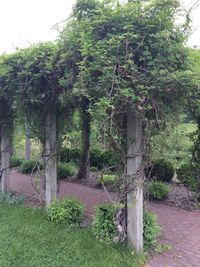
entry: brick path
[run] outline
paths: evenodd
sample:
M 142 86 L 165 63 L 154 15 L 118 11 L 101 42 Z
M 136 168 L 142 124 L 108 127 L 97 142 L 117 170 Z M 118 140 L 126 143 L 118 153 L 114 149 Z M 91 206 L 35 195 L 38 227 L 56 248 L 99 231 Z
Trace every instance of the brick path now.
M 200 212 L 191 212 L 160 204 L 150 203 L 150 209 L 158 216 L 158 221 L 162 228 L 162 234 L 159 240 L 163 243 L 172 245 L 172 249 L 161 255 L 155 255 L 145 267 L 200 267 Z M 93 211 L 93 206 L 99 203 L 108 202 L 108 196 L 101 190 L 90 188 L 86 186 L 62 181 L 60 188 L 60 196 L 73 195 L 79 198 L 85 205 L 88 215 L 91 215 Z M 35 193 L 31 185 L 31 180 L 29 176 L 20 174 L 15 171 L 12 171 L 11 176 L 11 181 L 10 186 L 12 191 L 20 192 L 34 197 Z

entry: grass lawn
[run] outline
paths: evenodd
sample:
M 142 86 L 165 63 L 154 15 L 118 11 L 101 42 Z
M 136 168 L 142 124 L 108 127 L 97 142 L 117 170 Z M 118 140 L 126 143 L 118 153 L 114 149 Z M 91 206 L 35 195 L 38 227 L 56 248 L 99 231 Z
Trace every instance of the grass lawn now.
M 76 227 L 70 227 L 64 224 L 60 225 L 47 221 L 43 210 L 11 206 L 0 202 L 0 266 L 5 267 L 29 267 L 33 266 L 38 267 L 134 267 L 143 266 L 144 258 L 135 255 L 124 246 L 120 245 L 114 246 L 108 246 L 95 240 L 90 230 Z

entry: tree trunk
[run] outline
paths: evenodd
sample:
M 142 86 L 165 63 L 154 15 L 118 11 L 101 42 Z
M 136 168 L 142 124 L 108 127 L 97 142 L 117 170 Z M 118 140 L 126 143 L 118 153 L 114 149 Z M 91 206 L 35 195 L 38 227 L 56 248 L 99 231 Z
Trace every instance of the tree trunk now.
M 26 160 L 30 160 L 31 147 L 30 134 L 30 128 L 27 118 L 26 114 L 25 117 L 25 158 Z
M 56 146 L 56 110 L 53 109 L 47 114 L 46 119 L 46 139 L 45 152 L 44 159 L 45 157 L 45 161 L 46 187 L 46 207 L 48 207 L 53 200 L 57 198 L 57 167 Z
M 80 163 L 80 167 L 77 176 L 78 179 L 86 179 L 89 177 L 90 167 L 90 126 L 91 118 L 87 108 L 83 108 L 82 111 L 82 153 Z
M 129 245 L 133 248 L 139 253 L 143 253 L 143 186 L 142 188 L 143 173 L 141 169 L 143 154 L 143 137 L 142 119 L 139 114 L 135 112 L 130 108 L 129 108 L 127 116 L 127 176 L 130 177 L 130 182 L 133 188 L 127 195 L 127 236 Z
M 1 130 L 1 189 L 2 193 L 8 192 L 9 190 L 9 184 L 10 168 L 9 170 L 10 162 L 10 139 L 8 135 L 4 129 L 4 127 L 2 127 Z

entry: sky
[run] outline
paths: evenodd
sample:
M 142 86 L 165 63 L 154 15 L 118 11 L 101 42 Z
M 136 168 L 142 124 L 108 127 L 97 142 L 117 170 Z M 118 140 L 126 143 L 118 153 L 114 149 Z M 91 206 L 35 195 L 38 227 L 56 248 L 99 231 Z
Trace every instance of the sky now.
M 25 47 L 38 42 L 43 41 L 54 40 L 57 36 L 58 32 L 52 28 L 55 24 L 63 21 L 67 19 L 72 11 L 72 7 L 76 0 L 0 0 L 1 5 L 0 16 L 0 54 L 13 51 L 16 48 L 20 48 Z M 193 46 L 200 46 L 200 5 L 193 11 L 192 18 L 192 29 L 193 33 L 189 40 L 188 45 Z M 200 1 L 200 0 L 182 0 L 187 8 L 197 1 Z

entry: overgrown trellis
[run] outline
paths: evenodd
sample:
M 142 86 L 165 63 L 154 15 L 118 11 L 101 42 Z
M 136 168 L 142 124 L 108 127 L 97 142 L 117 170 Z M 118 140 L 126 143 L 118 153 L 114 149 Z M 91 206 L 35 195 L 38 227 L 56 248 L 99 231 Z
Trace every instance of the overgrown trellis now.
M 146 133 L 149 122 L 156 122 L 176 107 L 175 103 L 185 95 L 185 87 L 190 77 L 188 71 L 187 50 L 184 45 L 187 35 L 187 23 L 180 25 L 175 25 L 175 17 L 179 8 L 179 2 L 174 0 L 154 1 L 130 1 L 124 4 L 114 1 L 78 0 L 72 16 L 61 33 L 57 44 L 46 43 L 18 51 L 14 54 L 9 56 L 2 56 L 0 63 L 0 108 L 2 177 L 1 182 L 2 192 L 10 190 L 7 183 L 9 179 L 9 160 L 10 154 L 8 129 L 12 129 L 12 122 L 16 107 L 20 109 L 22 115 L 26 114 L 27 118 L 31 122 L 36 135 L 41 141 L 43 145 L 43 156 L 45 160 L 46 186 L 46 201 L 47 207 L 57 196 L 57 160 L 56 156 L 57 138 L 60 127 L 57 123 L 62 114 L 63 118 L 76 101 L 82 109 L 86 127 L 83 146 L 82 171 L 78 174 L 87 177 L 88 172 L 89 156 L 90 118 L 95 119 L 109 136 L 110 145 L 121 152 L 124 171 L 122 178 L 124 184 L 121 201 L 126 202 L 127 212 L 127 232 L 129 244 L 139 252 L 143 251 L 143 187 L 145 162 L 147 143 Z

